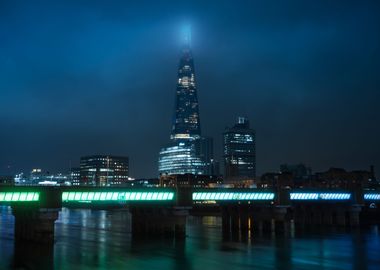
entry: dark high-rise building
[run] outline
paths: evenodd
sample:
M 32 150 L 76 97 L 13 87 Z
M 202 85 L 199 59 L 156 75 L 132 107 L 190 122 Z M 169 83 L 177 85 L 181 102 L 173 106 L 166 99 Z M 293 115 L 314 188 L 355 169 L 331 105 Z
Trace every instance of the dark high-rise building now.
M 171 142 L 166 147 L 162 148 L 159 154 L 159 173 L 171 175 L 174 174 L 210 174 L 211 170 L 211 163 L 213 152 L 213 139 L 201 137 L 201 132 L 199 112 L 199 108 L 195 78 L 194 64 L 192 54 L 190 49 L 189 42 L 186 42 L 181 55 L 179 65 L 175 101 L 175 109 L 173 119 L 172 129 L 170 138 Z
M 199 109 L 195 79 L 195 75 L 194 64 L 192 54 L 188 42 L 184 47 L 181 56 L 178 71 L 178 77 L 175 102 L 175 111 L 173 120 L 171 139 L 196 139 L 200 137 L 201 133 L 199 113 Z
M 34 170 L 33 168 L 30 174 L 30 184 L 38 184 L 44 177 L 44 172 L 43 174 L 42 169 L 36 168 Z
M 188 187 L 202 188 L 211 187 L 216 187 L 222 184 L 223 180 L 221 176 L 209 175 L 182 174 L 178 174 L 174 175 L 164 175 L 160 177 L 160 186 L 163 187 L 177 187 L 175 186 Z
M 81 157 L 80 164 L 80 185 L 99 186 L 110 186 L 121 185 L 125 184 L 128 180 L 129 176 L 129 161 L 128 157 L 115 156 L 105 155 L 96 155 L 90 156 Z
M 0 176 L 0 185 L 6 185 L 11 186 L 9 185 L 14 185 L 14 177 L 12 176 Z
M 302 164 L 281 164 L 280 167 L 280 172 L 283 173 L 289 173 L 292 175 L 294 186 L 298 188 L 299 187 L 309 186 L 311 181 L 313 180 L 312 177 L 312 169 L 301 163 Z
M 71 185 L 75 186 L 79 186 L 80 184 L 80 168 L 71 168 L 70 175 L 70 179 Z
M 195 140 L 194 141 L 195 151 L 196 155 L 201 161 L 203 165 L 203 173 L 201 174 L 212 175 L 213 173 L 213 165 L 215 164 L 212 164 L 213 158 L 213 139 L 210 137 L 201 137 Z
M 224 158 L 225 176 L 227 180 L 246 180 L 244 179 L 254 180 L 256 176 L 256 161 L 255 138 L 255 131 L 250 128 L 248 119 L 239 116 L 238 123 L 231 128 L 227 128 L 223 135 L 224 143 Z

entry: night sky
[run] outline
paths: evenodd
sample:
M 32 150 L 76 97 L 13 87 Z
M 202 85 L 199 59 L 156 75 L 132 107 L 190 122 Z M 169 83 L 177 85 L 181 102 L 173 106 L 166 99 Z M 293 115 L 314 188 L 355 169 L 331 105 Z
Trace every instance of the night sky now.
M 157 162 L 159 149 L 169 141 L 174 103 L 177 69 L 181 46 L 181 29 L 190 23 L 192 28 L 192 46 L 195 63 L 202 130 L 203 135 L 215 137 L 216 158 L 222 160 L 222 133 L 225 127 L 233 125 L 238 116 L 247 116 L 257 133 L 257 166 L 259 174 L 269 171 L 277 171 L 280 164 L 302 162 L 312 167 L 314 171 L 322 171 L 334 166 L 349 169 L 368 169 L 371 164 L 380 172 L 380 1 L 281 1 L 71 1 L 0 1 L 0 174 L 12 174 L 20 171 L 29 172 L 31 168 L 38 167 L 51 172 L 68 171 L 69 165 L 78 166 L 80 156 L 92 154 L 129 155 L 131 177 L 157 177 Z

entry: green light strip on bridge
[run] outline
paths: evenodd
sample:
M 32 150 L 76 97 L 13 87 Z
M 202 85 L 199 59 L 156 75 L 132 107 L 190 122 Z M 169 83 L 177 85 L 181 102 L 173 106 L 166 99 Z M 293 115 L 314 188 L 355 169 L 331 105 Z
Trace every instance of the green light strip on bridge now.
M 203 200 L 216 200 L 214 201 L 223 200 L 273 200 L 275 196 L 275 194 L 274 193 L 248 192 L 194 192 L 192 195 L 192 199 L 196 201 Z
M 0 202 L 28 202 L 39 201 L 40 192 L 0 192 Z
M 66 202 L 85 201 L 168 201 L 173 200 L 174 196 L 174 192 L 62 192 L 62 201 Z

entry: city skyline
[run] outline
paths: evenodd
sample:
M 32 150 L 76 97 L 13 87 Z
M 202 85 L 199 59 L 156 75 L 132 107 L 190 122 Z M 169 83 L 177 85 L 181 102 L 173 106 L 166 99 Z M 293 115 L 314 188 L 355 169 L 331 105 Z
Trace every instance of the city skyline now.
M 105 11 L 100 3 L 90 9 L 75 3 L 63 3 L 57 17 L 57 7 L 51 4 L 32 5 L 22 8 L 16 5 L 2 3 L 0 25 L 11 25 L 12 32 L 0 27 L 0 32 L 4 39 L 0 53 L 1 124 L 0 147 L 0 174 L 14 173 L 38 167 L 54 172 L 68 170 L 71 161 L 72 167 L 78 167 L 80 156 L 98 154 L 124 155 L 130 157 L 130 171 L 132 177 L 152 177 L 157 175 L 157 158 L 160 147 L 167 141 L 173 105 L 172 99 L 180 41 L 180 29 L 184 15 L 179 11 L 183 5 L 174 8 L 167 4 L 159 11 L 148 11 L 152 18 L 130 15 L 127 20 L 128 8 L 143 10 L 143 4 L 111 4 Z M 193 52 L 197 60 L 197 80 L 202 118 L 202 132 L 215 138 L 215 159 L 222 160 L 222 131 L 239 116 L 247 116 L 257 133 L 257 174 L 278 169 L 279 164 L 304 162 L 317 171 L 333 166 L 354 169 L 368 168 L 370 164 L 380 167 L 380 158 L 378 138 L 380 134 L 380 113 L 376 108 L 379 98 L 379 80 L 377 76 L 380 61 L 378 52 L 380 23 L 375 11 L 378 5 L 370 1 L 360 4 L 348 2 L 342 10 L 338 3 L 317 3 L 312 17 L 306 4 L 294 2 L 304 13 L 294 14 L 291 7 L 270 9 L 269 4 L 259 3 L 245 4 L 230 10 L 226 7 L 219 7 L 209 14 L 201 10 L 212 5 L 195 2 L 191 14 Z M 269 24 L 272 17 L 278 15 L 283 22 L 282 26 Z M 72 22 L 65 25 L 72 6 L 76 7 Z M 36 20 L 36 10 L 43 10 L 40 20 Z M 170 17 L 166 15 L 177 11 L 179 15 Z M 228 13 L 232 19 L 220 19 Z M 238 10 L 241 17 L 233 16 Z
M 0 269 L 208 269 L 377 269 L 380 264 L 380 142 L 380 75 L 380 1 L 372 0 L 288 0 L 193 0 L 130 1 L 120 0 L 55 0 L 24 1 L 0 0 Z

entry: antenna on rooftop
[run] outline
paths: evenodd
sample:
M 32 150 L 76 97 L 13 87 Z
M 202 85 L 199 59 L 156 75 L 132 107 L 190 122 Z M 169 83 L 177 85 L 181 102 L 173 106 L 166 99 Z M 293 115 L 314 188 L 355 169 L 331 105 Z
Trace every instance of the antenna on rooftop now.
M 191 44 L 191 26 L 188 24 L 184 26 L 182 31 L 183 37 L 183 42 L 185 47 L 189 48 Z

